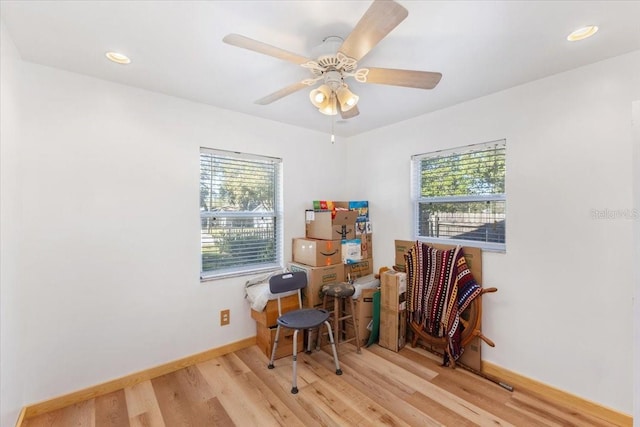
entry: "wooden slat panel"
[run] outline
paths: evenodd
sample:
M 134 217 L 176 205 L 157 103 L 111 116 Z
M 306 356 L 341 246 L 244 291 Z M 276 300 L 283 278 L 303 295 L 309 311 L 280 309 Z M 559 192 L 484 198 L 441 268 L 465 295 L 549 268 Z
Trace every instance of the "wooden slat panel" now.
M 275 396 L 293 412 L 297 418 L 305 420 L 305 425 L 316 427 L 322 425 L 320 418 L 313 412 L 309 412 L 303 403 L 302 399 L 298 399 L 297 396 L 290 393 L 291 383 L 290 377 L 285 379 L 277 373 L 286 369 L 278 363 L 276 368 L 272 370 L 266 368 L 268 361 L 265 355 L 259 350 L 257 346 L 237 351 L 235 354 L 243 361 L 271 392 Z M 289 365 L 289 372 L 291 368 Z M 279 362 L 285 359 L 281 359 Z
M 232 377 L 216 359 L 211 361 L 198 364 L 197 368 L 208 381 L 216 396 L 224 407 L 232 421 L 239 426 L 249 425 L 274 426 L 278 425 L 278 423 L 268 409 L 263 406 L 255 394 L 247 394 L 236 380 L 236 378 Z
M 23 427 L 45 427 L 64 426 L 87 427 L 95 427 L 94 406 L 94 399 L 91 399 L 78 403 L 46 413 L 40 415 L 32 418 L 25 419 L 22 424 Z
M 165 427 L 162 416 L 151 381 L 145 381 L 130 387 L 124 388 L 126 402 L 127 404 L 131 427 L 143 427 L 150 426 Z
M 95 422 L 97 426 L 104 427 L 112 426 L 115 427 L 129 427 L 130 425 L 124 389 L 123 389 L 95 398 Z
M 181 426 L 230 425 L 234 425 L 226 411 L 225 407 L 218 402 L 212 389 L 196 367 L 190 367 L 152 380 L 152 382 L 163 417 L 166 426 Z

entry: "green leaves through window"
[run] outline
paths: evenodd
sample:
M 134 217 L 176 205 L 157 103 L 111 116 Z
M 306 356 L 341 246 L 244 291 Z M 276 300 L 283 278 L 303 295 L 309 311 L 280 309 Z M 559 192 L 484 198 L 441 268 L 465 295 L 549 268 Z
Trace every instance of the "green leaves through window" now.
M 250 273 L 279 268 L 282 262 L 282 234 L 281 159 L 202 148 L 200 155 L 200 206 L 201 228 L 201 278 L 206 279 L 227 276 L 240 273 Z
M 489 250 L 504 251 L 506 247 L 505 231 L 506 226 L 505 157 L 506 141 L 502 140 L 455 149 L 412 156 L 414 206 L 415 210 L 415 234 L 417 240 L 482 247 Z

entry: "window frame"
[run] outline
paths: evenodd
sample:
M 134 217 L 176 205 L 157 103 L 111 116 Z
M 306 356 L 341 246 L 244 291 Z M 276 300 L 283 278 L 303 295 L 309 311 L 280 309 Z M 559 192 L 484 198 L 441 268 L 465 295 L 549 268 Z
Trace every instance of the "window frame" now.
M 506 181 L 506 138 L 492 141 L 449 149 L 419 154 L 411 156 L 411 192 L 413 207 L 413 235 L 415 240 L 430 243 L 475 247 L 488 251 L 506 253 L 506 214 L 507 204 Z M 421 197 L 422 181 L 420 174 L 422 160 L 444 157 L 483 151 L 496 146 L 502 148 L 504 152 L 505 171 L 503 184 L 504 188 L 504 193 L 448 196 L 437 196 Z M 427 203 L 454 203 L 457 202 L 504 202 L 504 223 L 505 228 L 504 242 L 490 242 L 478 240 L 474 240 L 425 236 L 420 236 L 420 205 Z
M 200 147 L 199 152 L 200 165 L 199 169 L 200 183 L 202 183 L 203 171 L 202 163 L 203 159 L 203 154 L 221 158 L 250 162 L 255 161 L 264 162 L 273 164 L 275 175 L 273 179 L 274 191 L 273 210 L 253 211 L 231 211 L 225 212 L 204 210 L 200 202 L 200 226 L 201 232 L 200 249 L 200 278 L 201 282 L 274 271 L 282 269 L 284 259 L 283 250 L 284 240 L 283 191 L 283 160 L 280 158 L 240 152 Z M 265 217 L 273 219 L 274 234 L 273 239 L 275 251 L 275 262 L 253 263 L 243 265 L 204 271 L 203 264 L 203 254 L 204 250 L 202 226 L 204 220 L 208 218 L 221 218 L 227 220 L 247 219 L 264 220 Z M 201 190 L 198 197 L 202 197 Z

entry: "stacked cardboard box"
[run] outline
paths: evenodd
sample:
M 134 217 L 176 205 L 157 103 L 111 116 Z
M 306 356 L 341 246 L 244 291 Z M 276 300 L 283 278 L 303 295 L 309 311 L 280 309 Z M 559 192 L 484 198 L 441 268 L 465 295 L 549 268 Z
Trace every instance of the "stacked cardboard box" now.
M 383 347 L 397 352 L 405 345 L 406 339 L 406 273 L 390 270 L 384 272 L 381 276 L 380 329 L 379 345 Z
M 338 202 L 328 201 L 313 201 L 314 208 L 305 212 L 305 238 L 293 238 L 293 261 L 289 265 L 290 271 L 306 271 L 309 283 L 303 292 L 303 304 L 308 307 L 319 306 L 322 302 L 320 291 L 324 284 L 353 280 L 373 273 L 372 235 L 367 233 L 370 227 L 367 201 Z
M 369 217 L 369 208 L 368 201 L 313 201 L 314 211 L 307 211 L 307 236 L 326 236 L 339 234 L 342 241 L 342 259 L 345 266 L 345 280 L 351 280 L 368 275 L 373 273 L 373 241 L 371 233 L 371 223 Z M 328 221 L 330 212 L 331 222 Z M 323 239 L 328 237 L 318 237 Z
M 339 264 L 321 267 L 314 267 L 300 263 L 292 262 L 289 265 L 289 270 L 293 272 L 300 271 L 304 271 L 307 275 L 307 285 L 303 290 L 303 305 L 306 307 L 315 307 L 322 304 L 322 298 L 320 293 L 323 285 L 331 283 L 341 282 L 345 282 L 344 268 L 344 264 Z
M 261 312 L 251 310 L 251 315 L 256 321 L 256 338 L 258 347 L 264 352 L 267 357 L 270 357 L 274 343 L 277 325 L 278 311 L 277 300 L 269 300 L 265 309 Z M 293 351 L 293 330 L 282 328 L 280 334 L 278 345 L 275 356 L 276 359 L 292 355 Z M 299 308 L 299 303 L 297 295 L 291 295 L 281 299 L 282 314 Z M 297 339 L 298 343 L 297 352 L 303 351 L 303 333 L 299 333 Z
M 303 291 L 303 306 L 308 307 L 316 307 L 323 304 L 321 289 L 326 284 L 353 280 L 373 273 L 372 237 L 366 232 L 371 229 L 368 220 L 368 201 L 350 202 L 313 201 L 313 209 L 305 210 L 305 237 L 294 238 L 292 244 L 292 262 L 287 265 L 290 271 L 305 271 L 308 279 L 307 287 Z M 355 301 L 359 308 L 356 312 L 363 312 L 364 321 L 358 322 L 366 328 L 371 318 L 372 298 L 365 302 Z M 366 315 L 366 307 L 370 309 Z

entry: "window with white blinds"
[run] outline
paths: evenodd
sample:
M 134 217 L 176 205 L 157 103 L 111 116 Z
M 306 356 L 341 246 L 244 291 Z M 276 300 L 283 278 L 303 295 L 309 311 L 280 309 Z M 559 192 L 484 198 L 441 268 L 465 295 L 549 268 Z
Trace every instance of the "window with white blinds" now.
M 282 267 L 282 230 L 281 159 L 211 149 L 201 148 L 200 155 L 200 206 L 201 228 L 201 279 L 219 278 L 232 275 L 253 273 Z
M 506 251 L 505 232 L 506 220 L 505 165 L 506 140 L 500 140 L 456 149 L 412 156 L 413 188 L 415 215 L 415 235 L 417 240 L 442 243 L 480 247 L 487 250 Z

